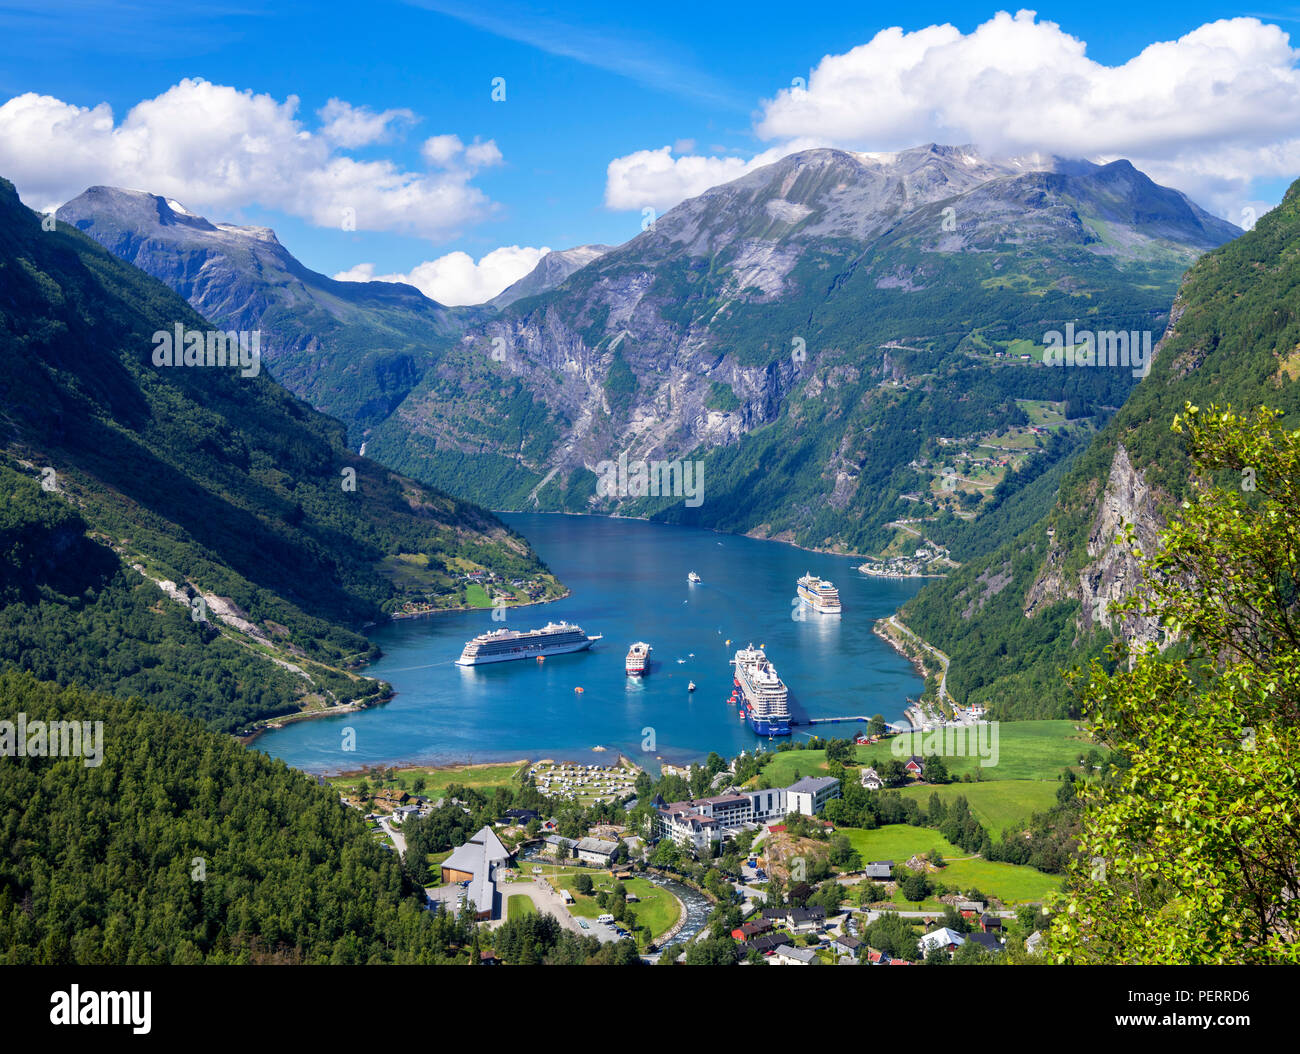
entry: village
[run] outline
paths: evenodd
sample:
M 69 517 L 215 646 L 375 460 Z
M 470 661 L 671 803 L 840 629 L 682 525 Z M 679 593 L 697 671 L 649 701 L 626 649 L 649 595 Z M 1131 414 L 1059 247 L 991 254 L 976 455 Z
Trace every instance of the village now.
M 679 957 L 712 932 L 707 920 L 724 915 L 736 961 L 756 965 L 895 965 L 1001 956 L 1011 932 L 1016 954 L 1032 954 L 1040 938 L 1034 931 L 1033 910 L 969 888 L 946 888 L 938 879 L 945 865 L 938 852 L 914 854 L 906 859 L 842 859 L 831 866 L 823 854 L 838 825 L 826 818 L 827 808 L 843 796 L 840 778 L 806 775 L 783 787 L 739 787 L 727 782 L 718 794 L 670 802 L 654 796 L 647 827 L 628 822 L 594 823 L 573 837 L 559 834 L 560 820 L 541 809 L 507 808 L 449 852 L 438 855 L 425 891 L 429 909 L 471 914 L 490 933 L 510 920 L 538 913 L 553 916 L 565 930 L 603 942 L 632 941 L 645 961 Z M 549 798 L 616 802 L 629 814 L 635 805 L 635 769 L 622 759 L 616 766 L 534 762 L 519 770 Z M 475 802 L 384 787 L 374 792 L 366 819 L 391 852 L 405 853 L 404 824 L 449 808 L 472 815 Z M 927 759 L 911 755 L 903 766 L 906 781 L 924 782 Z M 864 764 L 855 781 L 871 791 L 885 788 L 875 767 Z M 857 746 L 886 745 L 888 737 L 861 734 Z M 358 796 L 340 795 L 349 807 L 364 807 Z M 498 961 L 490 947 L 482 952 L 484 964 Z

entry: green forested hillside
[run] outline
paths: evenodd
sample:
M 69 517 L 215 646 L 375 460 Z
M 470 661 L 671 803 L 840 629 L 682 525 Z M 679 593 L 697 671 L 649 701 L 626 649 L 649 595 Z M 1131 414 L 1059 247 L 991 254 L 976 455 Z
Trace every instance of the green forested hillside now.
M 103 762 L 88 768 L 82 758 L 6 757 L 0 765 L 0 960 L 9 964 L 308 963 L 433 963 L 448 960 L 452 948 L 466 933 L 454 918 L 423 911 L 395 856 L 373 841 L 360 814 L 340 804 L 336 793 L 284 765 L 178 716 L 75 688 L 62 689 L 10 671 L 0 675 L 0 719 L 103 721 Z
M 1050 547 L 1059 555 L 1061 580 L 1071 584 L 1092 563 L 1086 546 L 1119 445 L 1168 511 L 1187 493 L 1190 464 L 1170 425 L 1185 403 L 1226 405 L 1243 412 L 1262 405 L 1283 411 L 1282 425 L 1293 428 L 1300 420 L 1300 231 L 1300 183 L 1296 183 L 1278 207 L 1265 215 L 1252 231 L 1206 254 L 1189 270 L 1174 307 L 1177 321 L 1163 342 L 1153 368 L 1108 425 L 1065 473 L 1056 501 L 1043 518 L 986 556 L 973 560 L 948 579 L 927 585 L 901 612 L 905 623 L 951 656 L 948 688 L 959 701 L 988 703 L 1002 717 L 1057 717 L 1068 713 L 1073 696 L 1055 673 L 1100 653 L 1110 634 L 1079 635 L 1079 601 L 1064 599 L 1026 619 L 1024 611 L 1029 591 L 1044 569 Z
M 560 589 L 522 540 L 489 514 L 403 477 L 347 450 L 342 425 L 307 407 L 262 373 L 246 377 L 231 367 L 155 367 L 153 333 L 211 328 L 180 297 L 68 227 L 48 231 L 0 180 L 0 468 L 5 522 L 0 544 L 0 587 L 11 599 L 0 614 L 0 662 L 14 662 L 54 679 L 125 693 L 138 690 L 156 704 L 200 715 L 223 729 L 288 708 L 303 696 L 330 703 L 375 693 L 379 686 L 345 671 L 372 653 L 360 629 L 410 600 L 446 607 L 461 602 L 460 573 L 483 566 L 506 578 L 527 577 L 552 594 Z M 189 624 L 187 608 L 158 589 L 158 582 L 174 583 L 179 599 L 206 597 L 199 621 Z M 52 506 L 79 514 L 79 526 Z M 300 674 L 271 661 L 290 660 Z

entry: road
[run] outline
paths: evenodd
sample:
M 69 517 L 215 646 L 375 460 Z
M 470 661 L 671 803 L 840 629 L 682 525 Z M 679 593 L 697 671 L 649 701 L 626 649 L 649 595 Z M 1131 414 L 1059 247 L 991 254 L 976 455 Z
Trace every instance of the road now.
M 378 821 L 380 827 L 392 840 L 395 848 L 400 856 L 404 856 L 406 849 L 406 843 L 403 835 L 395 828 L 392 825 L 387 817 L 380 817 Z
M 949 664 L 949 657 L 944 653 L 926 642 L 897 620 L 896 616 L 890 615 L 887 620 L 889 624 L 910 638 L 923 648 L 935 655 L 941 665 L 941 678 L 939 684 L 939 696 L 941 700 L 945 699 L 950 703 L 954 703 L 946 688 L 946 681 Z

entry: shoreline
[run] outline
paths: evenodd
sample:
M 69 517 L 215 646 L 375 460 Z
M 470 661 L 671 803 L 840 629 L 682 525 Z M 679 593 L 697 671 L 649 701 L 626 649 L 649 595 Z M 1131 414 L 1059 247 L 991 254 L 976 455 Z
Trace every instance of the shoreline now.
M 426 763 L 408 760 L 398 761 L 378 761 L 355 768 L 335 771 L 331 770 L 312 773 L 327 779 L 349 779 L 362 776 L 375 769 L 392 769 L 399 773 L 467 772 L 510 765 L 517 769 L 537 764 L 587 764 L 591 762 L 544 757 L 521 757 L 477 762 L 457 761 Z M 612 766 L 626 768 L 637 774 L 645 770 L 620 751 Z
M 463 606 L 440 608 L 425 611 L 408 613 L 394 612 L 388 617 L 387 622 L 404 621 L 434 616 L 449 613 L 480 611 L 490 611 L 494 609 L 494 604 L 485 606 Z M 515 603 L 508 606 L 507 610 L 537 606 L 557 602 L 567 598 L 572 595 L 572 590 L 566 587 L 560 595 L 554 597 Z M 370 623 L 362 630 L 373 628 L 380 623 Z

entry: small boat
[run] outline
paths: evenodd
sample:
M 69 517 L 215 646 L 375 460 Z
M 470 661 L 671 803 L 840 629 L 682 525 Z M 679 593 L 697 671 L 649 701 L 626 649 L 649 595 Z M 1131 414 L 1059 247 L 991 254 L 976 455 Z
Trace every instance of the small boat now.
M 696 689 L 696 684 L 692 679 L 688 684 L 688 692 L 694 692 Z
M 578 694 L 582 694 L 584 691 L 583 687 L 575 687 L 575 693 Z
M 545 656 L 538 655 L 536 661 L 539 665 L 544 664 L 545 660 Z
M 691 584 L 695 584 L 701 582 L 701 577 L 693 570 L 688 573 L 688 580 Z

